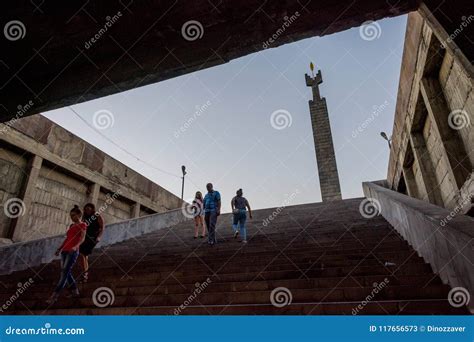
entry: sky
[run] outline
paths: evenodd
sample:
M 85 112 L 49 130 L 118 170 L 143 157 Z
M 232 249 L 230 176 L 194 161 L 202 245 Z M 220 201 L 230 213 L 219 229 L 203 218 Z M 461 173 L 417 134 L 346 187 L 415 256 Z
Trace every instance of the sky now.
M 181 195 L 181 164 L 187 167 L 184 200 L 191 200 L 198 189 L 204 193 L 206 183 L 212 182 L 223 198 L 223 211 L 230 211 L 230 202 L 237 189 L 242 188 L 252 207 L 256 209 L 317 202 L 321 201 L 316 159 L 308 103 L 311 98 L 311 89 L 306 87 L 304 75 L 310 72 L 308 64 L 312 61 L 324 78 L 319 90 L 327 102 L 343 198 L 363 197 L 361 182 L 386 179 L 389 153 L 388 143 L 379 136 L 381 131 L 391 134 L 395 109 L 406 24 L 406 15 L 380 21 L 327 36 L 309 38 L 235 59 L 224 64 L 150 85 L 83 103 L 43 113 L 48 118 L 175 194 Z

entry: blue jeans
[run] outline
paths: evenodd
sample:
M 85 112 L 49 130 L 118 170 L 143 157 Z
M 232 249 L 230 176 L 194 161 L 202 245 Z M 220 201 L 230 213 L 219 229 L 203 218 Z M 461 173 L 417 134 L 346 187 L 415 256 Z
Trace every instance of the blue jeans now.
M 240 209 L 238 213 L 234 213 L 233 216 L 233 226 L 232 226 L 234 233 L 236 232 L 239 227 L 240 229 L 240 235 L 242 239 L 243 240 L 247 240 L 247 231 L 245 225 L 247 217 L 245 209 Z
M 217 212 L 215 211 L 205 212 L 205 221 L 208 232 L 208 243 L 213 244 L 217 243 L 216 235 L 215 228 L 216 230 L 217 216 Z
M 80 251 L 71 251 L 69 252 L 61 252 L 61 274 L 60 279 L 56 287 L 55 292 L 58 293 L 67 285 L 73 289 L 77 289 L 76 283 L 72 275 L 72 269 L 76 261 Z

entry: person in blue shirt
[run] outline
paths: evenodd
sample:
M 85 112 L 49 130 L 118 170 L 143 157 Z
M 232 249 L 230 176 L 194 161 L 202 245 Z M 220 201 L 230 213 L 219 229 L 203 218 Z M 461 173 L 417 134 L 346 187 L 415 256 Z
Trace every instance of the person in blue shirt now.
M 221 197 L 219 192 L 214 190 L 212 184 L 208 183 L 206 186 L 208 192 L 204 198 L 204 203 L 205 221 L 208 232 L 208 243 L 212 246 L 217 243 L 215 230 L 217 222 L 217 218 L 220 214 L 221 208 Z

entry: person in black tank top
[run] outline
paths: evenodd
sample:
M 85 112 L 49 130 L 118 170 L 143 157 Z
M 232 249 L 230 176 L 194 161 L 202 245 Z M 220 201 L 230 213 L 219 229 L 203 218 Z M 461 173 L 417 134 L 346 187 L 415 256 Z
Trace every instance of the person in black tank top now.
M 82 267 L 82 278 L 81 282 L 87 282 L 89 274 L 89 268 L 88 257 L 92 252 L 94 248 L 100 240 L 104 230 L 104 222 L 100 214 L 96 212 L 94 204 L 89 203 L 84 206 L 84 214 L 82 220 L 87 224 L 87 228 L 85 240 L 81 245 L 79 250 L 80 254 L 80 263 Z
M 236 195 L 231 201 L 231 206 L 233 214 L 233 224 L 232 226 L 234 234 L 234 238 L 236 238 L 240 235 L 243 243 L 247 243 L 247 230 L 245 226 L 247 218 L 247 210 L 248 208 L 249 218 L 252 219 L 252 212 L 249 203 L 245 197 L 243 197 L 243 193 L 242 188 L 236 191 Z

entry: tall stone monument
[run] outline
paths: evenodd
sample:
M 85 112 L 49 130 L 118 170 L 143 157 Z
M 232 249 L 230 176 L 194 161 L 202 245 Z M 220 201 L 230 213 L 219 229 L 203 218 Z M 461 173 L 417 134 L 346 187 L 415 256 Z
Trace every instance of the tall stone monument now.
M 312 77 L 305 73 L 306 85 L 312 88 L 313 99 L 309 101 L 310 114 L 314 140 L 317 161 L 322 201 L 330 201 L 342 199 L 335 155 L 329 119 L 327 106 L 325 98 L 321 98 L 319 86 L 322 82 L 322 77 L 320 69 L 316 75 Z M 313 65 L 311 62 L 311 68 L 313 71 Z

